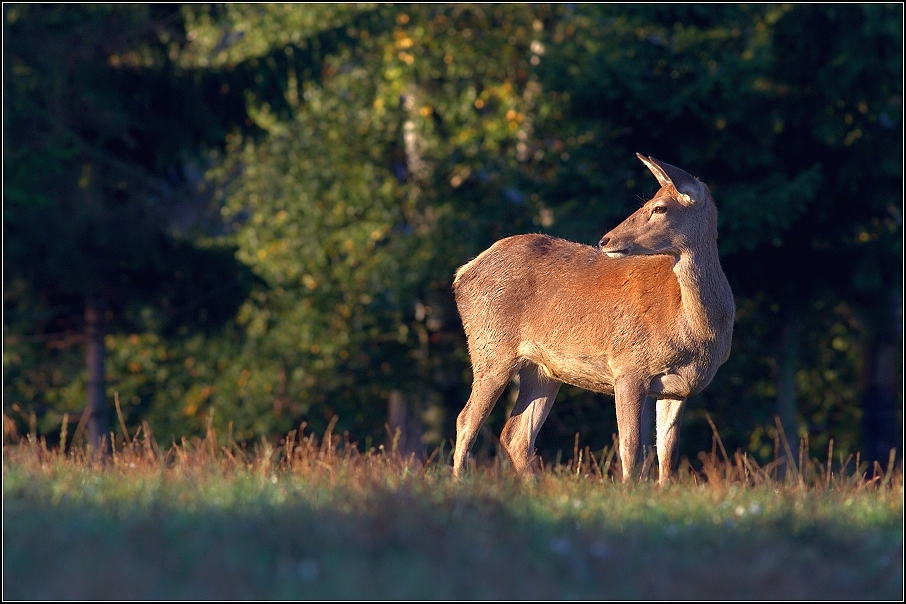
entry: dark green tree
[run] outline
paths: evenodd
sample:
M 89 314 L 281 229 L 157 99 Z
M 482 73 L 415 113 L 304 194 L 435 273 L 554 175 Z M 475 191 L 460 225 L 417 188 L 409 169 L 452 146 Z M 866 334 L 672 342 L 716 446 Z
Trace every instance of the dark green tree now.
M 555 214 L 570 216 L 569 223 L 608 227 L 624 210 L 606 202 L 615 192 L 644 186 L 643 168 L 632 164 L 632 152 L 639 151 L 683 167 L 707 181 L 721 211 L 720 242 L 724 265 L 738 300 L 739 314 L 733 356 L 688 416 L 701 432 L 710 432 L 702 416 L 710 411 L 728 431 L 732 444 L 769 454 L 774 414 L 779 415 L 794 451 L 800 437 L 810 436 L 814 451 L 826 453 L 829 437 L 851 453 L 861 445 L 870 458 L 886 461 L 888 450 L 901 440 L 902 417 L 896 414 L 900 375 L 889 367 L 901 353 L 901 305 L 902 7 L 898 5 L 632 5 L 599 5 L 565 8 L 553 26 L 551 50 L 542 66 L 546 88 L 567 102 L 565 131 L 558 122 L 547 127 L 565 146 L 546 197 L 556 201 Z M 859 434 L 860 412 L 870 433 Z
M 105 387 L 106 334 L 139 326 L 165 330 L 223 322 L 243 297 L 243 279 L 230 250 L 203 249 L 190 242 L 191 227 L 205 217 L 205 199 L 195 190 L 202 174 L 196 166 L 202 142 L 222 137 L 223 125 L 213 118 L 202 87 L 175 66 L 182 33 L 180 14 L 176 7 L 136 5 L 8 5 L 4 5 L 4 206 L 5 408 L 42 413 L 42 419 L 59 421 L 61 413 L 85 406 L 88 432 L 95 446 L 108 431 L 110 403 Z M 84 371 L 71 366 L 70 344 L 84 343 Z

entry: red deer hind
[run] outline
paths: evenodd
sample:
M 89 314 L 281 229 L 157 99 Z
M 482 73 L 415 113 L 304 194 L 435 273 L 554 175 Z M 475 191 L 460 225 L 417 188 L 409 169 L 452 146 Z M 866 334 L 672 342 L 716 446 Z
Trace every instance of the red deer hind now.
M 552 406 L 562 382 L 615 396 L 623 481 L 629 480 L 636 466 L 642 411 L 648 396 L 655 397 L 659 483 L 667 482 L 676 461 L 680 420 L 686 398 L 703 390 L 729 355 L 735 311 L 733 295 L 719 262 L 717 244 L 717 210 L 705 184 L 674 166 L 638 155 L 661 185 L 655 196 L 599 241 L 599 249 L 539 234 L 518 235 L 500 240 L 456 272 L 453 288 L 467 338 L 473 373 L 472 393 L 458 418 L 453 474 L 461 475 L 479 429 L 513 375 L 519 374 L 519 395 L 500 439 L 516 471 L 529 474 L 536 468 L 535 439 Z

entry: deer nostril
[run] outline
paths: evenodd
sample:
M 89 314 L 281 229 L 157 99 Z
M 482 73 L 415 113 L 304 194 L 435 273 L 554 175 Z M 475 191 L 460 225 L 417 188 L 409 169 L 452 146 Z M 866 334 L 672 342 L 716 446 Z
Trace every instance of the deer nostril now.
M 602 237 L 599 242 L 599 248 L 604 248 L 609 242 L 610 238 L 608 237 Z

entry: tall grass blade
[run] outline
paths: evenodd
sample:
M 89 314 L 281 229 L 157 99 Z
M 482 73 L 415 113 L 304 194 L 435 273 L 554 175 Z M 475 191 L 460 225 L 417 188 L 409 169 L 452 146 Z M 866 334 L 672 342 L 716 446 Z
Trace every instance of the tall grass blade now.
M 124 438 L 127 443 L 131 440 L 126 426 L 120 404 L 118 391 L 115 391 L 114 396 L 115 409 L 116 411 L 120 426 Z

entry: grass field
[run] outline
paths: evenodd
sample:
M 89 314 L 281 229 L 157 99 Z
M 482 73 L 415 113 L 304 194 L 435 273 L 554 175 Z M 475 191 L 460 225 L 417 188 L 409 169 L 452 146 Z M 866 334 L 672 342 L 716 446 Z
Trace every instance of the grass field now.
M 695 472 L 685 463 L 675 483 L 660 489 L 651 480 L 625 486 L 613 480 L 611 451 L 599 458 L 577 450 L 570 463 L 546 469 L 533 480 L 519 480 L 498 464 L 485 464 L 460 481 L 453 479 L 442 451 L 425 464 L 380 451 L 362 454 L 330 438 L 290 435 L 279 449 L 263 443 L 250 449 L 222 445 L 214 434 L 161 451 L 150 438 L 135 438 L 104 460 L 93 459 L 83 450 L 62 454 L 33 439 L 5 446 L 3 458 L 3 596 L 5 600 L 133 599 L 764 599 L 903 600 L 903 466 L 884 473 L 864 467 L 844 474 L 812 460 L 778 481 L 774 467 L 760 468 L 742 456 L 701 455 L 702 468 Z

